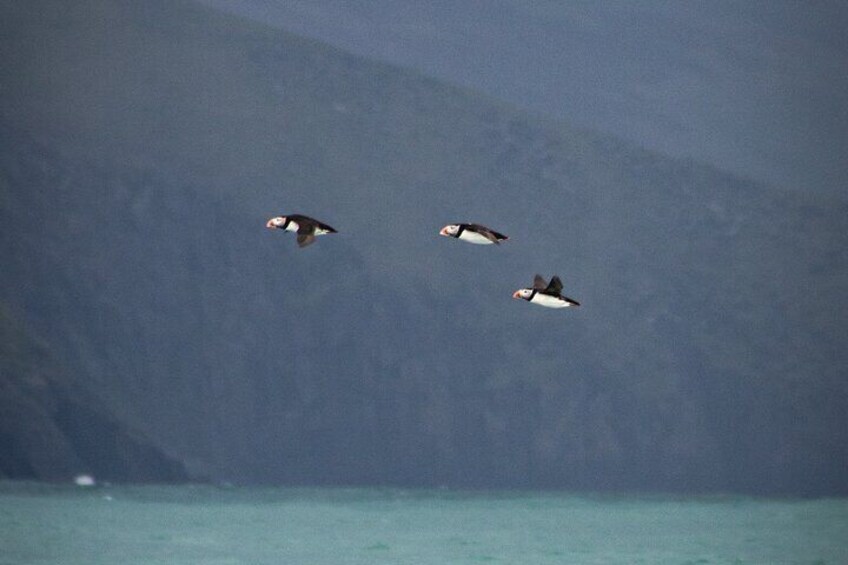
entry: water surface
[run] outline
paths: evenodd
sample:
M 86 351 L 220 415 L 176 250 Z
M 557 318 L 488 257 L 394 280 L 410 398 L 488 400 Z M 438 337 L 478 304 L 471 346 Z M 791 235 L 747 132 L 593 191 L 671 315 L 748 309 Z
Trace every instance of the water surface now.
M 0 564 L 119 564 L 379 564 L 552 563 L 799 564 L 848 564 L 848 499 L 776 500 L 733 497 L 695 497 L 581 496 L 563 493 L 416 491 L 384 489 L 221 488 L 210 486 L 80 487 L 0 482 Z

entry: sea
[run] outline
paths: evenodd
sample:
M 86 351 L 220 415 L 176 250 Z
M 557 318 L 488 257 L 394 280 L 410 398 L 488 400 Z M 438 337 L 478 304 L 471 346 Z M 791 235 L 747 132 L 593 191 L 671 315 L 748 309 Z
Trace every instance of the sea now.
M 690 496 L 587 495 L 558 492 L 479 492 L 359 488 L 256 488 L 201 485 L 161 486 L 63 485 L 0 481 L 0 564 L 88 564 L 203 564 L 207 565 L 264 564 L 650 564 L 848 564 L 848 499 L 772 499 L 731 496 Z

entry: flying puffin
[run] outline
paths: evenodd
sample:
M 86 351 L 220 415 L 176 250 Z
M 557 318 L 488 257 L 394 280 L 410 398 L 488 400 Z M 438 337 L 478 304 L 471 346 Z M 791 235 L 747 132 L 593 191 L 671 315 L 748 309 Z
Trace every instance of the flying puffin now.
M 551 277 L 550 283 L 546 283 L 543 277 L 537 274 L 534 278 L 533 288 L 520 289 L 513 293 L 513 298 L 518 299 L 523 299 L 531 303 L 550 308 L 564 308 L 574 306 L 580 306 L 579 302 L 567 297 L 560 295 L 563 287 L 560 277 L 556 276 Z
M 266 223 L 266 227 L 272 229 L 280 229 L 297 233 L 297 242 L 300 247 L 305 247 L 311 244 L 315 241 L 316 236 L 323 235 L 330 233 L 338 233 L 335 229 L 330 226 L 312 218 L 303 215 L 295 214 L 285 216 L 279 216 L 272 218 Z
M 477 224 L 460 223 L 447 225 L 440 230 L 440 235 L 451 237 L 474 244 L 488 245 L 489 244 L 500 244 L 500 242 L 508 239 L 508 237 L 484 226 Z

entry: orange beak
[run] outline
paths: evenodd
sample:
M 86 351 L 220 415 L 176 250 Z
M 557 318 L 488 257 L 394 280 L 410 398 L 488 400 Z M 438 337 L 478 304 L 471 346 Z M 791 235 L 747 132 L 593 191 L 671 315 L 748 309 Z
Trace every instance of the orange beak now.
M 521 298 L 520 293 L 520 291 L 515 291 L 512 296 L 514 299 L 518 299 Z
M 445 227 L 440 230 L 439 234 L 443 236 L 448 236 L 447 229 L 447 227 Z
M 273 228 L 275 227 L 272 221 L 273 220 L 269 220 L 266 224 L 266 228 Z

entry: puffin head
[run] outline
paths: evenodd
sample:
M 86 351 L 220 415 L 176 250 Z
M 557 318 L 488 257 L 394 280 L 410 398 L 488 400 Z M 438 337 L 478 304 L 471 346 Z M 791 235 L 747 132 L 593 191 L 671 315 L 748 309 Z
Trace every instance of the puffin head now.
M 440 231 L 440 235 L 444 236 L 453 237 L 458 233 L 459 229 L 459 225 L 455 224 L 451 224 L 443 227 Z
M 279 216 L 270 219 L 266 224 L 266 227 L 271 229 L 278 228 L 282 228 L 286 223 L 286 216 Z
M 515 291 L 512 295 L 514 299 L 520 299 L 529 300 L 532 295 L 532 289 L 525 288 Z

